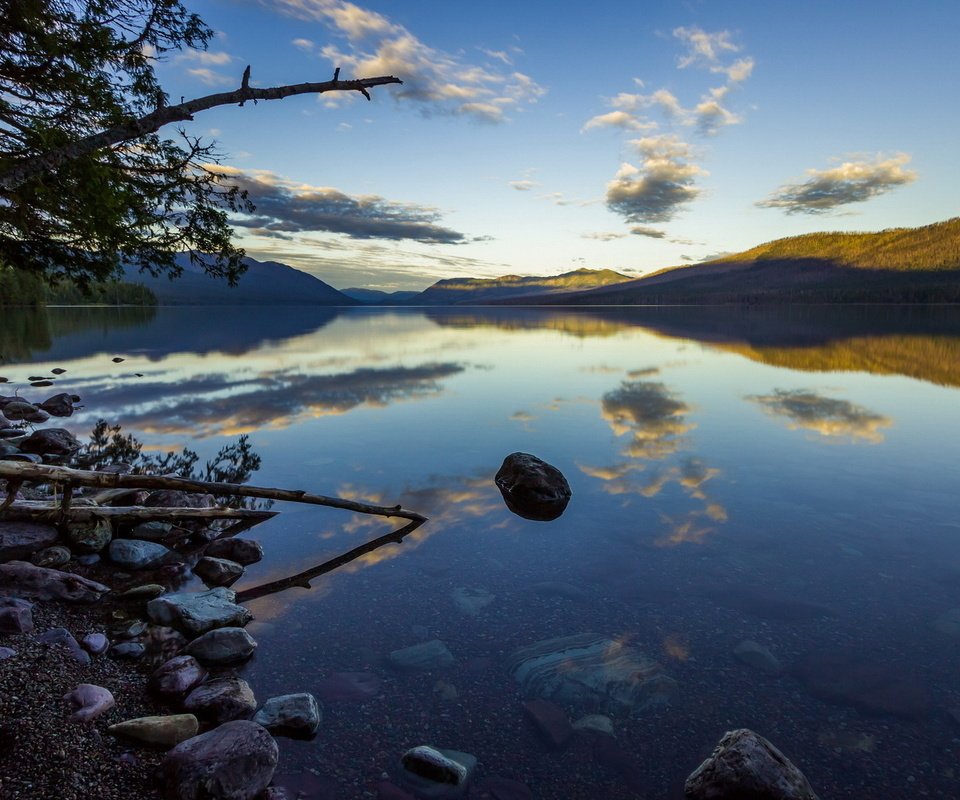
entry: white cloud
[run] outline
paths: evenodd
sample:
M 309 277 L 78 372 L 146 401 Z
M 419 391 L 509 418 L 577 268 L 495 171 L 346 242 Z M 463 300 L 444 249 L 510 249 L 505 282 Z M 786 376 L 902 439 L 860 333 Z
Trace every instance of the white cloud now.
M 509 181 L 508 185 L 519 191 L 529 191 L 538 186 L 539 184 L 531 179 L 524 179 Z
M 641 166 L 623 161 L 613 180 L 607 184 L 606 203 L 609 208 L 633 223 L 661 223 L 670 221 L 682 206 L 695 199 L 701 192 L 694 184 L 695 177 L 707 174 L 700 166 L 689 162 L 691 154 L 690 146 L 675 136 L 664 135 L 655 137 L 647 137 L 631 142 L 641 157 Z
M 239 80 L 235 77 L 216 72 L 210 69 L 201 67 L 187 70 L 188 74 L 198 79 L 205 84 L 209 86 L 222 86 L 239 84 Z
M 787 184 L 780 187 L 765 200 L 757 203 L 758 207 L 783 209 L 789 214 L 818 214 L 827 213 L 843 205 L 865 201 L 915 181 L 917 177 L 917 172 L 904 168 L 912 159 L 907 153 L 899 153 L 887 158 L 877 155 L 871 160 L 846 161 L 835 167 L 822 170 L 808 169 L 809 179 L 801 183 Z
M 291 41 L 295 47 L 307 51 L 311 51 L 315 46 L 314 42 L 308 39 L 302 38 L 298 38 Z
M 599 128 L 618 128 L 635 131 L 645 131 L 652 130 L 657 127 L 657 123 L 650 121 L 644 121 L 622 110 L 616 110 L 591 118 L 583 127 L 581 132 Z
M 731 42 L 732 34 L 728 31 L 719 31 L 715 33 L 708 33 L 697 27 L 679 27 L 673 30 L 673 35 L 687 45 L 687 53 L 678 60 L 678 67 L 682 69 L 692 65 L 705 65 L 709 66 L 717 64 L 723 54 L 739 52 L 740 48 Z
M 425 113 L 445 113 L 469 116 L 479 121 L 497 123 L 505 120 L 507 109 L 520 109 L 523 105 L 536 102 L 546 91 L 530 77 L 517 71 L 508 72 L 465 62 L 461 56 L 430 47 L 403 26 L 381 14 L 342 0 L 260 0 L 267 6 L 297 18 L 322 22 L 341 38 L 343 44 L 329 44 L 321 49 L 321 54 L 343 70 L 344 77 L 370 77 L 382 75 L 395 75 L 403 80 L 403 86 L 390 87 L 397 100 L 418 103 Z M 483 51 L 505 65 L 510 63 L 506 54 L 498 51 Z M 343 102 L 346 96 L 331 96 L 327 101 L 331 103 Z
M 613 241 L 618 239 L 625 238 L 628 234 L 621 232 L 589 232 L 581 234 L 581 238 L 600 241 Z
M 177 62 L 183 62 L 198 63 L 205 66 L 222 66 L 230 63 L 235 59 L 231 55 L 223 51 L 216 52 L 200 50 L 186 50 L 176 57 Z

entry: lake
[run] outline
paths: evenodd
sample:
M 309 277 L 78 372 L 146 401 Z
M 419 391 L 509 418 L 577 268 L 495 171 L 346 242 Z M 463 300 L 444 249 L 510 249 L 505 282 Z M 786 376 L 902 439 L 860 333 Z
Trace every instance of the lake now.
M 282 740 L 278 782 L 316 798 L 376 798 L 378 784 L 406 749 L 423 743 L 468 752 L 479 760 L 475 781 L 496 798 L 516 797 L 491 778 L 519 780 L 538 798 L 680 798 L 684 780 L 728 729 L 748 726 L 772 741 L 801 768 L 822 797 L 960 797 L 960 308 L 778 307 L 734 309 L 685 307 L 600 310 L 210 308 L 5 310 L 0 318 L 0 372 L 32 399 L 61 390 L 81 394 L 86 408 L 65 422 L 82 439 L 103 415 L 157 450 L 191 447 L 205 458 L 246 432 L 264 464 L 251 482 L 403 506 L 430 518 L 401 544 L 379 549 L 312 583 L 249 602 L 259 650 L 241 671 L 260 698 L 307 690 L 321 698 L 323 722 L 313 741 Z M 526 720 L 516 652 L 545 640 L 575 636 L 658 680 L 654 693 L 610 703 L 593 693 L 565 706 L 570 721 L 603 713 L 614 736 L 583 730 L 562 751 L 550 750 Z M 382 518 L 280 503 L 280 515 L 247 534 L 263 543 L 267 555 L 232 588 L 241 591 L 306 569 L 392 529 Z M 492 478 L 506 455 L 516 451 L 535 454 L 563 471 L 573 492 L 567 511 L 552 523 L 526 520 L 508 511 Z M 391 652 L 436 639 L 445 644 L 453 663 L 424 671 L 400 671 L 387 659 Z M 29 389 L 26 377 L 66 369 L 52 389 Z M 562 660 L 549 680 L 592 681 Z

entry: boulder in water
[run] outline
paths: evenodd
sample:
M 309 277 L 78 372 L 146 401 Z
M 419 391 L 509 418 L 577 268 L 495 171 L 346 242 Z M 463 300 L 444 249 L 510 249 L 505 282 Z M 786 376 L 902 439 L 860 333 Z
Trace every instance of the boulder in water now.
M 555 467 L 530 454 L 518 452 L 507 455 L 495 477 L 495 483 L 500 490 L 507 507 L 514 513 L 527 519 L 542 521 L 548 521 L 558 518 L 564 511 L 571 496 L 570 487 L 562 473 Z

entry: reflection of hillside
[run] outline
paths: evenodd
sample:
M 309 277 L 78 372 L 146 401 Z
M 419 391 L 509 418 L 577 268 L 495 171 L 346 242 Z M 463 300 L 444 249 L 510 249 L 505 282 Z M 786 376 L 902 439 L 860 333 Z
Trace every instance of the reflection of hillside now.
M 478 327 L 488 326 L 509 330 L 556 330 L 583 337 L 608 336 L 630 328 L 641 328 L 660 335 L 697 341 L 771 365 L 809 371 L 859 371 L 877 374 L 899 374 L 944 385 L 960 385 L 960 308 L 945 306 L 910 306 L 888 307 L 856 306 L 734 306 L 661 306 L 606 309 L 474 309 L 469 313 L 430 311 L 427 316 L 441 326 Z
M 528 331 L 551 330 L 584 338 L 612 336 L 632 326 L 629 322 L 621 321 L 616 314 L 606 315 L 526 309 L 512 311 L 504 309 L 479 310 L 469 312 L 436 310 L 432 309 L 423 313 L 438 326 L 468 329 L 484 327 L 492 327 L 509 331 Z
M 741 355 L 764 364 L 804 371 L 858 371 L 876 374 L 897 374 L 948 386 L 960 386 L 960 337 L 934 336 L 893 336 L 849 339 L 815 347 L 799 348 L 756 347 L 746 344 L 720 344 L 721 349 Z
M 173 353 L 206 354 L 216 352 L 239 355 L 255 350 L 266 342 L 284 340 L 320 329 L 334 320 L 339 312 L 335 309 L 320 307 L 246 308 L 220 307 L 163 308 L 145 307 L 58 307 L 37 310 L 13 309 L 0 316 L 0 339 L 5 348 L 2 352 L 7 361 L 35 361 L 40 355 L 47 360 L 77 359 L 105 352 L 141 353 L 155 361 Z

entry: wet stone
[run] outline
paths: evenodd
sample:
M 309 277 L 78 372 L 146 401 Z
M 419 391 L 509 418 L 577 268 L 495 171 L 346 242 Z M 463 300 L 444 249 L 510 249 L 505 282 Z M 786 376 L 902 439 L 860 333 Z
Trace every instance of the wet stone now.
M 253 540 L 233 538 L 227 538 L 214 541 L 203 551 L 206 556 L 225 559 L 246 567 L 263 559 L 263 549 L 259 542 Z
M 446 799 L 464 797 L 477 764 L 477 759 L 473 755 L 459 751 L 442 749 L 422 745 L 409 750 L 401 757 L 401 771 L 403 783 L 410 787 L 418 797 Z
M 125 642 L 113 646 L 109 648 L 108 653 L 112 658 L 119 660 L 137 660 L 143 657 L 146 649 L 143 644 L 136 642 Z
M 482 610 L 494 601 L 495 595 L 481 588 L 456 587 L 453 591 L 452 596 L 454 604 L 460 611 L 470 616 L 478 616 Z
M 101 655 L 109 648 L 109 641 L 103 633 L 95 632 L 84 636 L 81 643 L 85 650 L 93 655 Z
M 322 714 L 315 698 L 310 693 L 298 693 L 274 697 L 267 700 L 252 720 L 276 735 L 289 735 L 301 737 L 310 736 L 315 733 L 322 719 Z
M 81 446 L 79 441 L 66 429 L 58 428 L 46 428 L 35 431 L 18 445 L 21 451 L 28 453 L 59 456 L 69 456 L 76 452 Z
M 508 455 L 495 476 L 495 482 L 508 508 L 518 516 L 537 521 L 548 521 L 558 518 L 564 511 L 571 496 L 570 486 L 559 469 L 530 454 L 517 452 Z
M 543 741 L 550 749 L 561 750 L 566 747 L 574 733 L 573 728 L 563 709 L 548 700 L 535 699 L 524 702 L 524 715 L 531 723 Z
M 202 635 L 187 645 L 187 652 L 204 664 L 213 665 L 225 665 L 237 663 L 246 660 L 253 654 L 257 647 L 257 643 L 249 633 L 242 628 L 236 627 L 225 627 L 212 630 Z
M 33 553 L 47 548 L 55 544 L 59 537 L 55 526 L 30 522 L 0 521 L 0 562 L 7 562 L 29 558 Z
M 388 656 L 389 663 L 397 669 L 408 671 L 424 671 L 444 668 L 452 665 L 456 661 L 444 643 L 436 639 L 429 641 L 393 651 Z
M 150 541 L 163 541 L 170 535 L 173 530 L 173 524 L 155 520 L 141 523 L 132 528 L 129 534 L 129 538 Z
M 113 534 L 112 526 L 108 519 L 93 522 L 70 525 L 66 533 L 66 538 L 74 551 L 87 554 L 98 553 L 110 544 Z
M 111 561 L 125 569 L 137 570 L 148 569 L 159 565 L 172 555 L 172 551 L 162 545 L 156 543 L 138 540 L 124 539 L 115 539 L 109 544 L 108 553 Z
M 150 600 L 160 596 L 167 590 L 162 584 L 145 584 L 126 590 L 119 595 L 120 599 L 129 601 L 138 600 Z
M 317 685 L 317 692 L 324 702 L 364 702 L 376 696 L 380 691 L 381 679 L 376 674 L 368 672 L 341 672 L 331 674 Z
M 237 677 L 225 677 L 210 680 L 194 688 L 184 699 L 184 709 L 195 714 L 198 718 L 210 720 L 219 724 L 233 720 L 250 718 L 256 709 L 257 704 L 253 691 L 247 682 Z
M 107 730 L 111 735 L 163 747 L 172 747 L 197 735 L 199 727 L 197 718 L 192 714 L 178 714 L 174 715 L 151 716 L 127 720 L 110 726 Z
M 744 640 L 734 647 L 733 654 L 741 662 L 757 670 L 773 675 L 777 675 L 783 672 L 783 666 L 769 649 L 751 640 Z
M 165 595 L 150 601 L 147 606 L 148 615 L 155 622 L 176 628 L 189 635 L 196 636 L 219 627 L 243 626 L 252 619 L 252 615 L 245 607 L 235 604 L 236 593 L 222 586 L 202 592 L 187 592 Z
M 207 670 L 191 655 L 181 655 L 173 658 L 162 664 L 151 676 L 148 683 L 149 688 L 163 699 L 172 700 L 181 698 L 201 683 L 207 675 Z
M 209 586 L 229 586 L 238 580 L 243 574 L 244 570 L 243 566 L 230 560 L 205 556 L 198 561 L 193 571 L 200 578 Z

